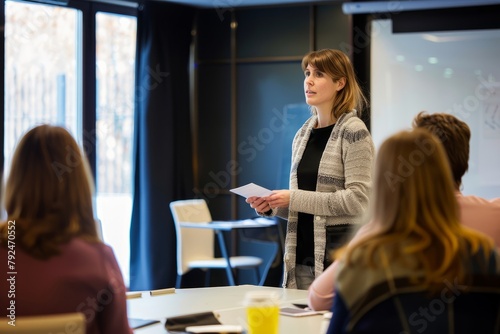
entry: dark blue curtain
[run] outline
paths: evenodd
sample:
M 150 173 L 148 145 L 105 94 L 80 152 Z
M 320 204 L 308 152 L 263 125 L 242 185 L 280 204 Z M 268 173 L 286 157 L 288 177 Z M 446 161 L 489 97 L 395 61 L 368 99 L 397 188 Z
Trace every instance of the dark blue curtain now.
M 175 230 L 169 207 L 170 202 L 177 199 L 192 197 L 193 182 L 190 122 L 189 66 L 190 50 L 195 9 L 187 6 L 145 0 L 138 10 L 137 34 L 134 159 L 134 184 L 133 205 L 130 238 L 131 245 L 130 264 L 130 290 L 148 290 L 175 286 L 176 273 L 176 251 Z

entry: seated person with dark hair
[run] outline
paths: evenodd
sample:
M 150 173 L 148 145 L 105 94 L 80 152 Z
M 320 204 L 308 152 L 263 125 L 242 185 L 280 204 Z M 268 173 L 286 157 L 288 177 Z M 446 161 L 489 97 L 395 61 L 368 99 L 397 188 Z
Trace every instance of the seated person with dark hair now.
M 441 113 L 428 114 L 421 112 L 414 118 L 413 125 L 414 128 L 425 128 L 439 138 L 444 148 L 451 167 L 454 183 L 456 195 L 460 206 L 462 224 L 480 231 L 493 238 L 497 247 L 500 247 L 500 198 L 491 199 L 491 200 L 472 195 L 463 195 L 460 190 L 462 183 L 462 177 L 468 171 L 469 151 L 471 132 L 468 125 L 451 114 Z

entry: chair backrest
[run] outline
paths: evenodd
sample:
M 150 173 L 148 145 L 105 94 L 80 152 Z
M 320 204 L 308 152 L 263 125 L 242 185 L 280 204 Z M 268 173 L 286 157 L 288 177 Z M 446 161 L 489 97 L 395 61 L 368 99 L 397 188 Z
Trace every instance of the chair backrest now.
M 176 231 L 177 253 L 177 274 L 182 275 L 188 271 L 188 267 L 187 262 L 193 260 L 205 260 L 214 258 L 214 232 L 210 229 L 186 228 L 181 228 L 180 223 L 184 222 L 197 223 L 210 223 L 212 219 L 209 209 L 205 200 L 201 199 L 193 199 L 189 200 L 184 200 L 174 201 L 170 203 L 170 207 L 174 222 Z
M 451 283 L 434 298 L 427 297 L 427 291 L 423 292 L 401 293 L 393 296 L 373 306 L 362 316 L 349 333 L 406 333 L 410 334 L 425 333 L 472 333 L 495 334 L 500 333 L 500 288 L 487 288 L 476 290 L 471 287 L 467 287 L 467 291 L 461 291 Z
M 68 313 L 64 314 L 58 314 L 35 316 L 18 316 L 15 320 L 15 326 L 9 323 L 9 319 L 5 318 L 0 321 L 0 333 L 5 334 L 34 334 L 63 333 L 82 334 L 86 334 L 86 320 L 83 313 Z

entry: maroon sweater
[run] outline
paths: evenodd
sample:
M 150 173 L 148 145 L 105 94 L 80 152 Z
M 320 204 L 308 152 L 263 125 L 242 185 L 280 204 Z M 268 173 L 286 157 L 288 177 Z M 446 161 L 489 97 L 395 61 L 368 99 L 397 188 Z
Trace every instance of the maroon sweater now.
M 14 270 L 8 266 L 8 255 L 13 253 L 3 244 L 0 248 L 0 321 L 10 321 L 10 316 L 13 312 L 13 301 L 15 308 L 15 317 L 25 316 L 77 312 L 82 312 L 87 318 L 87 334 L 119 333 L 127 334 L 132 332 L 128 324 L 125 288 L 123 278 L 112 249 L 104 244 L 89 243 L 76 238 L 61 247 L 61 254 L 46 260 L 38 260 L 27 254 L 20 247 L 15 248 Z

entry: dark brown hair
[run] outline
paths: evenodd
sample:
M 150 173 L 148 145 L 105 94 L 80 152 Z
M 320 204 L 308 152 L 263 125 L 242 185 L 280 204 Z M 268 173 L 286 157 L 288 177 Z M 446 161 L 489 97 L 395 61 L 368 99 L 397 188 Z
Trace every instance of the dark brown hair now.
M 420 112 L 413 120 L 413 127 L 426 129 L 439 138 L 446 152 L 452 172 L 456 189 L 460 187 L 462 178 L 468 169 L 469 153 L 469 144 L 471 136 L 471 132 L 468 125 L 451 114 L 441 113 L 428 114 L 424 112 Z

